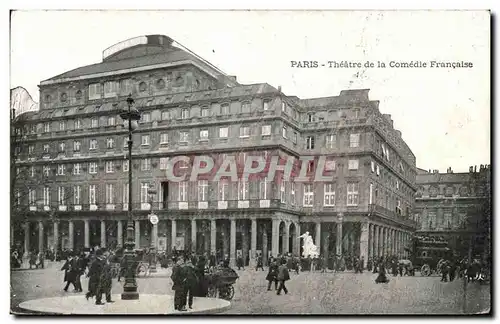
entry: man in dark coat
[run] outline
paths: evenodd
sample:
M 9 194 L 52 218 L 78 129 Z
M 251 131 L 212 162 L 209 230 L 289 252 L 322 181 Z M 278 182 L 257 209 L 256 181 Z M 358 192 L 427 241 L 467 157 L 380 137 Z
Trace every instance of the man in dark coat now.
M 196 272 L 198 279 L 198 283 L 197 296 L 202 297 L 206 297 L 208 293 L 208 286 L 205 279 L 205 273 L 206 259 L 206 255 L 201 255 L 198 259 L 196 266 Z
M 79 290 L 79 288 L 76 282 L 76 277 L 78 273 L 78 268 L 77 263 L 70 255 L 67 260 L 61 269 L 65 271 L 64 280 L 66 282 L 66 286 L 62 289 L 66 292 L 67 292 L 70 284 L 72 284 L 75 290 Z
M 181 311 L 186 311 L 185 302 L 186 304 L 185 288 L 186 290 L 186 278 L 185 273 L 183 269 L 183 265 L 184 261 L 182 256 L 178 256 L 173 258 L 174 265 L 172 269 L 171 279 L 173 284 L 172 288 L 175 292 L 174 297 L 174 309 Z
M 96 305 L 103 305 L 102 300 L 102 295 L 105 294 L 107 304 L 108 303 L 112 303 L 111 297 L 112 281 L 112 277 L 110 260 L 108 259 L 108 255 L 102 257 L 99 261 L 102 265 L 96 297 Z
M 103 253 L 100 249 L 96 251 L 96 258 L 92 261 L 87 277 L 89 278 L 88 287 L 88 291 L 86 294 L 87 299 L 98 295 L 100 288 L 100 283 L 102 270 L 104 266 L 104 262 Z
M 198 279 L 196 273 L 196 269 L 192 263 L 190 258 L 188 258 L 186 263 L 184 264 L 183 269 L 186 279 L 186 288 L 185 292 L 187 299 L 189 309 L 192 309 L 193 302 L 193 298 L 197 291 L 198 285 Z M 184 303 L 183 305 L 185 308 L 186 302 L 186 298 L 183 299 Z
M 259 255 L 257 258 L 256 267 L 256 272 L 258 269 L 262 269 L 263 272 L 264 270 L 263 265 L 263 261 L 262 256 Z
M 277 295 L 280 295 L 282 290 L 284 290 L 285 294 L 288 294 L 288 290 L 285 285 L 285 282 L 289 280 L 290 278 L 287 266 L 286 265 L 286 261 L 282 260 L 281 264 L 278 269 L 277 279 L 279 283 L 279 286 L 277 290 Z
M 267 290 L 270 291 L 272 283 L 274 282 L 275 290 L 279 289 L 278 288 L 278 278 L 277 280 L 278 272 L 278 265 L 276 261 L 274 260 L 270 263 L 269 267 L 269 271 L 267 276 L 266 277 L 267 282 L 268 280 L 268 285 Z
M 240 254 L 237 258 L 236 263 L 238 269 L 239 271 L 242 267 L 244 271 L 244 267 L 243 258 Z

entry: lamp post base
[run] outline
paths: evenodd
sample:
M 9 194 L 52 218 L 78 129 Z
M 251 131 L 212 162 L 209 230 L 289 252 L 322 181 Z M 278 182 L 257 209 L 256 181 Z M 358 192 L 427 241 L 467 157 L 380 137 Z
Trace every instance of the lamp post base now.
M 133 236 L 134 232 L 134 225 L 133 221 L 129 220 L 127 228 L 127 242 L 124 244 L 126 249 L 124 255 L 126 263 L 126 271 L 124 281 L 123 292 L 121 295 L 121 300 L 135 300 L 139 299 L 139 294 L 137 290 L 138 289 L 136 280 L 135 276 L 137 263 L 135 259 L 135 255 L 134 248 L 135 245 Z

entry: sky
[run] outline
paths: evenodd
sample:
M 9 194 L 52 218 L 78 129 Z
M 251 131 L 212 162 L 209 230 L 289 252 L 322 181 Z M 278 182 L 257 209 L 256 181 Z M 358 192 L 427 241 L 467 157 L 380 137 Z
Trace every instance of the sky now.
M 72 69 L 102 61 L 102 51 L 114 44 L 133 37 L 150 34 L 167 35 L 230 75 L 236 75 L 239 83 L 248 84 L 265 82 L 275 87 L 280 86 L 285 94 L 306 98 L 336 96 L 344 89 L 370 89 L 370 99 L 380 101 L 379 109 L 382 113 L 391 114 L 394 125 L 417 158 L 417 167 L 425 169 L 437 169 L 444 173 L 449 166 L 456 172 L 467 172 L 471 165 L 490 164 L 490 15 L 486 11 L 108 11 L 15 11 L 11 18 L 10 88 L 21 86 L 26 88 L 35 101 L 39 101 L 38 85 L 42 81 Z M 447 62 L 471 62 L 472 68 L 389 68 L 389 62 L 425 62 L 429 65 L 432 60 Z M 387 63 L 387 68 L 328 68 L 328 61 L 372 62 L 376 67 L 378 61 Z M 291 61 L 319 61 L 319 68 L 302 68 L 292 67 Z

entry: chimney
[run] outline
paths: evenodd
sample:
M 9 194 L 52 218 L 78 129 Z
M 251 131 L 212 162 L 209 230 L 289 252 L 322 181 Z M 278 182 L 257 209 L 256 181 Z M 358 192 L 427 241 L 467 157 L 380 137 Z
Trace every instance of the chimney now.
M 282 92 L 282 87 L 280 86 L 278 86 L 278 92 Z
M 473 171 L 473 166 L 470 166 L 469 168 L 469 172 L 472 173 Z
M 477 165 L 475 165 L 474 168 L 474 172 L 477 172 Z

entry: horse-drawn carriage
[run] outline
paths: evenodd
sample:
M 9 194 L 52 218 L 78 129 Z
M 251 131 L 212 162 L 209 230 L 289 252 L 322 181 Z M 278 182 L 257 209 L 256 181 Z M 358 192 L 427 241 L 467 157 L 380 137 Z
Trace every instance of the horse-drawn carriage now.
M 414 237 L 414 249 L 412 252 L 412 259 L 413 265 L 416 269 L 420 269 L 421 276 L 429 276 L 433 274 L 440 275 L 442 263 L 448 258 L 452 257 L 453 253 L 451 249 L 448 246 L 448 242 L 445 240 L 440 238 L 426 237 Z
M 206 283 L 208 287 L 207 297 L 226 299 L 224 300 L 231 300 L 234 296 L 235 291 L 233 285 L 239 277 L 233 269 L 224 267 L 218 267 L 213 270 L 205 275 Z

